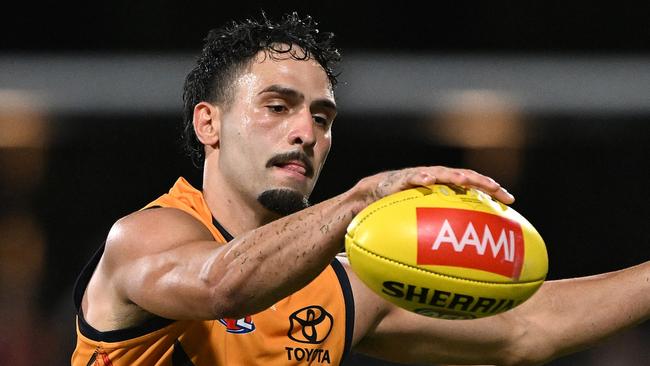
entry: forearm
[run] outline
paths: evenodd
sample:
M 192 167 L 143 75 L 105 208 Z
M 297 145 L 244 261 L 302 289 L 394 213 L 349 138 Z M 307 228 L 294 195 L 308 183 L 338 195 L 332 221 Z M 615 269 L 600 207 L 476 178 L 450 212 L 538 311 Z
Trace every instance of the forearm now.
M 256 313 L 272 305 L 276 302 L 303 287 L 316 277 L 332 260 L 341 249 L 347 225 L 362 206 L 352 190 L 296 213 L 277 220 L 238 237 L 231 242 L 227 250 L 222 251 L 209 262 L 204 273 L 205 277 L 218 292 L 219 297 L 229 299 L 229 304 L 220 303 L 217 299 L 217 307 L 223 307 L 226 317 L 236 317 Z
M 306 285 L 324 269 L 341 249 L 346 229 L 353 217 L 369 204 L 381 198 L 405 189 L 441 182 L 473 187 L 484 190 L 503 202 L 512 202 L 513 197 L 492 180 L 475 172 L 441 167 L 418 167 L 396 171 L 384 172 L 362 179 L 349 191 L 319 204 L 278 220 L 240 236 L 230 242 L 225 250 L 217 251 L 204 267 L 202 277 L 214 291 L 215 314 L 225 314 L 231 317 L 255 313 L 264 309 Z
M 510 315 L 519 317 L 522 321 L 516 321 L 522 328 L 514 347 L 519 348 L 522 357 L 535 363 L 545 361 L 583 349 L 622 330 L 644 322 L 650 318 L 650 261 L 636 266 L 623 270 L 599 275 L 565 280 L 546 282 L 534 296 L 519 307 L 512 310 Z
M 384 358 L 400 362 L 421 363 L 477 364 L 486 363 L 501 365 L 541 365 L 553 359 L 585 348 L 615 333 L 638 324 L 650 318 L 650 261 L 640 265 L 616 272 L 574 279 L 546 282 L 534 296 L 514 309 L 495 316 L 472 320 L 447 321 L 434 319 L 423 319 L 419 316 L 397 309 L 389 313 L 370 336 L 357 346 L 359 350 Z

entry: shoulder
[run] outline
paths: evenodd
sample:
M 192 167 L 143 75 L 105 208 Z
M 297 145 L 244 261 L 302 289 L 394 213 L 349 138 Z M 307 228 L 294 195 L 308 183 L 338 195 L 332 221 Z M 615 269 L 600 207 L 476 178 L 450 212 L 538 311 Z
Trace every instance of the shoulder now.
M 106 241 L 104 252 L 88 282 L 82 304 L 86 320 L 96 327 L 103 329 L 118 329 L 138 324 L 151 317 L 152 312 L 143 310 L 140 306 L 136 306 L 132 296 L 153 287 L 147 274 L 157 273 L 170 267 L 168 259 L 173 251 L 198 240 L 212 240 L 210 232 L 200 222 L 181 210 L 172 208 L 153 208 L 135 212 L 117 220 L 110 229 Z
M 204 225 L 187 213 L 175 208 L 153 208 L 135 212 L 119 219 L 112 226 L 107 236 L 104 257 L 107 262 L 115 264 L 115 261 L 121 262 L 126 259 L 135 258 L 149 254 L 159 253 L 187 243 L 195 241 L 214 240 L 210 232 Z

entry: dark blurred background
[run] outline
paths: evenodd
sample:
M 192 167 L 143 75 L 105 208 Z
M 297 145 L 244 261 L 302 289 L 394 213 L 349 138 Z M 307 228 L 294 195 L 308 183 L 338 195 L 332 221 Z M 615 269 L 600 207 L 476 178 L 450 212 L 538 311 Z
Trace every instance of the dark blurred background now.
M 344 57 L 337 94 L 341 112 L 334 126 L 334 147 L 311 201 L 317 202 L 346 190 L 362 177 L 382 170 L 424 164 L 469 167 L 497 179 L 518 198 L 513 207 L 532 222 L 547 242 L 550 259 L 549 279 L 589 275 L 634 265 L 650 259 L 650 234 L 645 231 L 650 217 L 650 57 L 650 6 L 617 4 L 601 7 L 585 2 L 513 2 L 393 3 L 388 5 L 334 1 L 311 6 L 304 2 L 260 3 L 145 1 L 62 4 L 13 3 L 14 10 L 5 9 L 0 35 L 0 365 L 68 364 L 74 341 L 74 311 L 71 299 L 74 279 L 116 219 L 139 208 L 166 191 L 180 174 L 200 187 L 201 173 L 182 152 L 180 136 L 182 82 L 208 30 L 232 19 L 259 15 L 262 8 L 271 18 L 292 9 L 315 17 L 325 31 L 333 31 Z M 550 365 L 650 365 L 650 324 L 643 324 L 586 351 L 554 361 Z M 390 365 L 355 354 L 346 364 Z

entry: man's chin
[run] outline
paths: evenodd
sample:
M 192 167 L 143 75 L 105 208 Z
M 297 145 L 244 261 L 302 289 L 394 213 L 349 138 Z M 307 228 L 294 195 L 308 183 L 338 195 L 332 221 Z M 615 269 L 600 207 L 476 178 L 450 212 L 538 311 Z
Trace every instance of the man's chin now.
M 310 206 L 308 198 L 297 190 L 288 188 L 274 188 L 263 191 L 257 198 L 258 202 L 265 208 L 282 216 L 286 216 L 304 209 Z

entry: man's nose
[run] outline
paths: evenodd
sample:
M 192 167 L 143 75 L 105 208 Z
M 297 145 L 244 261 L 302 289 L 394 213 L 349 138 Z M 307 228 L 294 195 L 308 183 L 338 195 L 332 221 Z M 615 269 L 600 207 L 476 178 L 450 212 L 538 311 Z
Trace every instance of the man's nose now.
M 290 128 L 288 136 L 289 142 L 292 145 L 296 144 L 304 146 L 313 146 L 316 142 L 316 137 L 314 131 L 314 124 L 312 115 L 308 108 L 305 108 L 295 115 L 290 122 Z

